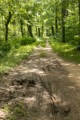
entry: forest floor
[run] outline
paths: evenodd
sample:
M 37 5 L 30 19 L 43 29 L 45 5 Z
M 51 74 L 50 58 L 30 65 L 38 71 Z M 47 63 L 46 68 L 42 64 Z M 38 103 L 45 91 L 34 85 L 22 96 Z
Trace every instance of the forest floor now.
M 48 44 L 47 44 L 45 48 L 40 47 L 39 45 L 28 58 L 24 60 L 14 68 L 8 73 L 4 73 L 6 74 L 0 78 L 0 120 L 32 120 L 80 120 L 80 65 L 78 64 L 70 63 L 66 61 L 65 61 L 56 54 Z

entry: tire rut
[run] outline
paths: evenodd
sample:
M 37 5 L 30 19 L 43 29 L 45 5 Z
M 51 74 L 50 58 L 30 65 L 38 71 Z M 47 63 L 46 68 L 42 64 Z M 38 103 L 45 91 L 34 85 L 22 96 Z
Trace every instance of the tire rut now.
M 25 108 L 23 108 L 24 112 L 26 108 L 26 112 L 27 110 L 28 112 L 27 118 L 25 114 L 21 119 L 28 120 L 52 120 L 78 120 L 77 118 L 80 116 L 74 117 L 75 113 L 76 114 L 75 110 L 74 101 L 72 101 L 72 94 L 74 98 L 74 91 L 70 91 L 69 86 L 72 85 L 74 86 L 75 85 L 71 82 L 70 81 L 68 77 L 67 77 L 69 73 L 68 72 L 60 63 L 56 58 L 53 53 L 51 48 L 50 47 L 42 49 L 43 48 L 37 48 L 33 54 L 27 59 L 29 60 L 24 60 L 22 63 L 12 70 L 6 78 L 8 82 L 8 84 L 7 85 L 4 81 L 5 86 L 4 84 L 3 88 L 5 89 L 0 90 L 0 96 L 1 100 L 0 105 L 1 105 L 1 109 L 4 108 L 5 104 L 8 105 L 11 110 L 12 111 L 17 105 L 22 104 Z M 44 53 L 45 53 L 45 55 L 41 54 Z

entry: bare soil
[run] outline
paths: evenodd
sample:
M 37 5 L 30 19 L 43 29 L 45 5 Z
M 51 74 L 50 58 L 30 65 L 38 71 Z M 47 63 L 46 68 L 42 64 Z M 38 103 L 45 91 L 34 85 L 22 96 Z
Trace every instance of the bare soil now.
M 40 46 L 33 51 L 32 55 L 29 56 L 28 59 L 23 60 L 22 63 L 21 63 L 11 70 L 10 71 L 9 73 L 5 73 L 5 75 L 0 78 L 0 120 L 7 120 L 6 116 L 10 113 L 6 113 L 5 106 L 8 106 L 12 108 L 11 110 L 13 110 L 15 106 L 19 103 L 24 103 L 21 105 L 24 105 L 27 112 L 25 113 L 28 115 L 23 115 L 19 118 L 15 119 L 9 119 L 12 120 L 60 120 L 80 120 L 80 66 L 79 64 L 77 65 L 73 63 L 70 63 L 65 61 L 61 58 L 54 52 L 52 50 L 50 46 L 48 45 L 44 48 L 40 47 Z

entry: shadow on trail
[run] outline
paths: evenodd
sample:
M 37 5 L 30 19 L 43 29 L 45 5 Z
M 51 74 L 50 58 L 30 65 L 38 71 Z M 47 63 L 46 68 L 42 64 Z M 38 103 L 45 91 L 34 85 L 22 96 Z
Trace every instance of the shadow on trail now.
M 0 110 L 1 112 L 5 110 L 7 105 L 8 110 L 6 114 L 8 114 L 8 120 L 32 120 L 30 119 L 35 120 L 78 120 L 78 118 L 80 118 L 79 112 L 79 108 L 78 104 L 80 105 L 79 99 L 80 100 L 79 96 L 80 88 L 75 84 L 68 78 L 69 73 L 56 59 L 53 53 L 50 48 L 46 49 L 48 48 L 40 49 L 38 48 L 28 59 L 28 60 L 23 61 L 18 68 L 15 69 L 10 73 L 9 80 L 8 84 L 2 85 L 2 88 L 0 88 L 0 104 L 1 108 Z M 8 76 L 6 79 L 8 80 Z M 5 115 L 1 116 L 4 117 L 4 116 Z M 76 98 L 75 96 L 76 94 Z

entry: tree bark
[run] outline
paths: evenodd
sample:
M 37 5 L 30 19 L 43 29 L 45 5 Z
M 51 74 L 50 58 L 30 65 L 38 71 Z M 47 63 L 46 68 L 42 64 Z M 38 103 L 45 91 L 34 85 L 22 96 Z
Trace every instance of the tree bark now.
M 23 21 L 21 19 L 20 22 L 21 31 L 22 37 L 24 34 L 23 25 Z
M 27 25 L 28 31 L 29 36 L 33 37 L 32 29 L 32 25 L 30 24 Z
M 39 27 L 38 29 L 38 37 L 42 36 L 41 35 L 41 31 Z
M 5 41 L 9 40 L 8 39 L 8 34 L 9 28 L 8 28 L 12 15 L 10 11 L 9 12 L 9 13 L 7 21 L 5 24 Z
M 44 34 L 44 25 L 42 25 L 42 36 L 41 34 L 42 38 Z
M 62 2 L 62 42 L 66 43 L 64 42 L 66 42 L 65 37 L 65 5 L 63 0 Z
M 57 33 L 58 32 L 58 17 L 57 17 L 57 8 L 56 8 L 56 11 L 55 11 L 55 32 Z M 56 6 L 57 7 L 57 6 Z
M 54 35 L 54 28 L 55 27 L 51 26 L 52 35 Z
M 36 26 L 36 28 L 35 31 L 36 29 L 35 35 L 38 35 L 38 28 Z
M 78 0 L 78 4 L 79 10 L 79 34 L 78 32 L 79 36 L 79 46 L 80 44 L 80 0 Z

